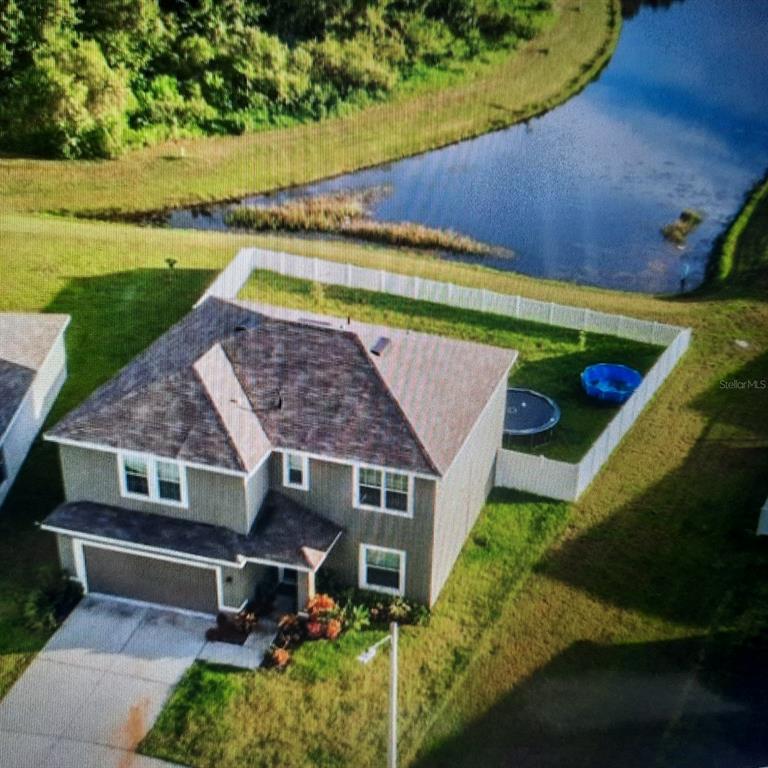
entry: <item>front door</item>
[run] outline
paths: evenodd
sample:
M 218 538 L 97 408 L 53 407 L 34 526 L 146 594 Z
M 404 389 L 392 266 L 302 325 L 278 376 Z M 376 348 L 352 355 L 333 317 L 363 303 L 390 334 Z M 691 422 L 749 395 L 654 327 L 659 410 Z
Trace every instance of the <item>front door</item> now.
M 297 573 L 295 569 L 283 567 L 278 567 L 278 581 L 280 585 L 296 586 L 297 582 Z

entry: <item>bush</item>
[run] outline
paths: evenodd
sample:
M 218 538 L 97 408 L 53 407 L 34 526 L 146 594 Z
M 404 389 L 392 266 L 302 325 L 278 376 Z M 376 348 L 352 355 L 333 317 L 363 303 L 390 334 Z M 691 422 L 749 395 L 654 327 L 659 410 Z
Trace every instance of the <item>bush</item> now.
M 342 606 L 341 613 L 346 628 L 358 630 L 366 629 L 371 625 L 386 625 L 393 621 L 403 625 L 424 625 L 428 622 L 430 613 L 426 606 L 407 600 L 400 596 L 387 597 L 372 592 L 351 588 L 344 589 L 337 586 L 338 603 Z
M 113 157 L 121 151 L 124 142 L 125 112 L 134 103 L 124 72 L 110 69 L 96 42 L 67 37 L 37 50 L 30 64 L 13 79 L 0 105 L 0 131 L 7 145 L 21 147 L 31 152 L 68 158 L 91 157 Z
M 24 601 L 22 608 L 23 619 L 28 628 L 38 631 L 53 631 L 59 626 L 81 598 L 83 593 L 81 585 L 70 579 L 66 572 L 58 570 L 44 572 L 39 586 L 31 592 Z
M 356 632 L 363 631 L 369 627 L 371 622 L 369 609 L 365 605 L 348 604 L 345 608 L 345 622 L 349 629 Z
M 279 671 L 283 670 L 287 667 L 291 660 L 291 654 L 289 650 L 273 646 L 265 656 L 264 665 L 269 668 L 273 668 Z

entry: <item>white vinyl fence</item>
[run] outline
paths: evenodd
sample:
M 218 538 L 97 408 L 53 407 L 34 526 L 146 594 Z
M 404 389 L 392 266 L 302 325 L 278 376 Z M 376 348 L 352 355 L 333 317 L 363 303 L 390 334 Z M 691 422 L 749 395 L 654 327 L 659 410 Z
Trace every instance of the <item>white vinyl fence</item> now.
M 248 247 L 240 251 L 204 294 L 199 303 L 210 296 L 226 299 L 235 299 L 254 270 L 267 270 L 291 277 L 385 293 L 578 330 L 611 335 L 636 341 L 664 345 L 665 349 L 633 395 L 622 407 L 580 462 L 570 463 L 503 449 L 498 452 L 496 478 L 497 485 L 526 491 L 548 497 L 565 500 L 576 500 L 590 483 L 689 346 L 692 330 L 666 324 L 495 292 L 341 263 Z

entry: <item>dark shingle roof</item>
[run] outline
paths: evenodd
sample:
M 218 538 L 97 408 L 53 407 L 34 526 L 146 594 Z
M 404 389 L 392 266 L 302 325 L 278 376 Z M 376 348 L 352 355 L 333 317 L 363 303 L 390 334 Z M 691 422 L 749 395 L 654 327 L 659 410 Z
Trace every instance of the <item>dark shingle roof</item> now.
M 328 318 L 325 326 L 289 311 L 209 298 L 48 432 L 49 436 L 144 452 L 195 463 L 243 471 L 250 471 L 272 448 L 296 450 L 435 475 L 444 474 L 515 358 L 514 351 L 424 334 L 352 323 L 338 328 L 340 321 Z M 385 354 L 379 358 L 368 351 L 382 333 L 392 339 Z
M 85 536 L 97 536 L 111 541 L 148 547 L 214 560 L 239 564 L 244 558 L 277 563 L 290 567 L 300 567 L 315 570 L 334 544 L 342 530 L 339 526 L 278 493 L 270 492 L 266 498 L 253 529 L 246 535 L 236 533 L 228 528 L 84 501 L 63 503 L 42 522 L 43 529 L 55 529 Z
M 249 402 L 271 443 L 275 446 L 432 473 L 434 469 L 428 456 L 368 357 L 358 337 L 353 333 L 292 323 L 265 317 L 257 329 L 243 332 L 225 340 L 222 346 Z M 279 398 L 281 407 L 274 407 L 275 398 Z
M 233 373 L 273 447 L 289 448 L 431 473 L 435 468 L 354 334 L 278 320 L 216 299 L 208 299 L 54 427 L 48 435 L 123 449 L 149 452 L 161 456 L 247 472 L 252 468 L 238 451 L 210 394 L 210 382 L 203 382 L 195 365 L 215 344 L 220 343 Z

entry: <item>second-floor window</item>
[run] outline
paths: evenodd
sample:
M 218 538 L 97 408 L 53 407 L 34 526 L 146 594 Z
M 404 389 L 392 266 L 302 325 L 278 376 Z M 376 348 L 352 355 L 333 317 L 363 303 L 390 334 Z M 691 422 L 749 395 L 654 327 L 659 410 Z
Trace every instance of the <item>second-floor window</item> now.
M 125 490 L 130 494 L 149 496 L 149 474 L 147 461 L 137 457 L 126 457 L 123 463 L 123 467 L 125 483 Z
M 158 461 L 156 465 L 157 469 L 157 487 L 158 497 L 163 500 L 173 501 L 181 503 L 182 499 L 181 472 L 179 465 L 174 462 Z
M 139 455 L 122 455 L 120 459 L 121 485 L 122 496 L 141 498 L 177 506 L 187 506 L 185 475 L 182 466 L 177 462 L 152 458 Z
M 367 467 L 358 467 L 356 471 L 355 496 L 356 506 L 410 517 L 412 513 L 412 477 L 406 474 L 393 472 Z
M 285 487 L 307 490 L 309 489 L 309 460 L 307 456 L 286 452 L 283 455 L 283 483 Z

